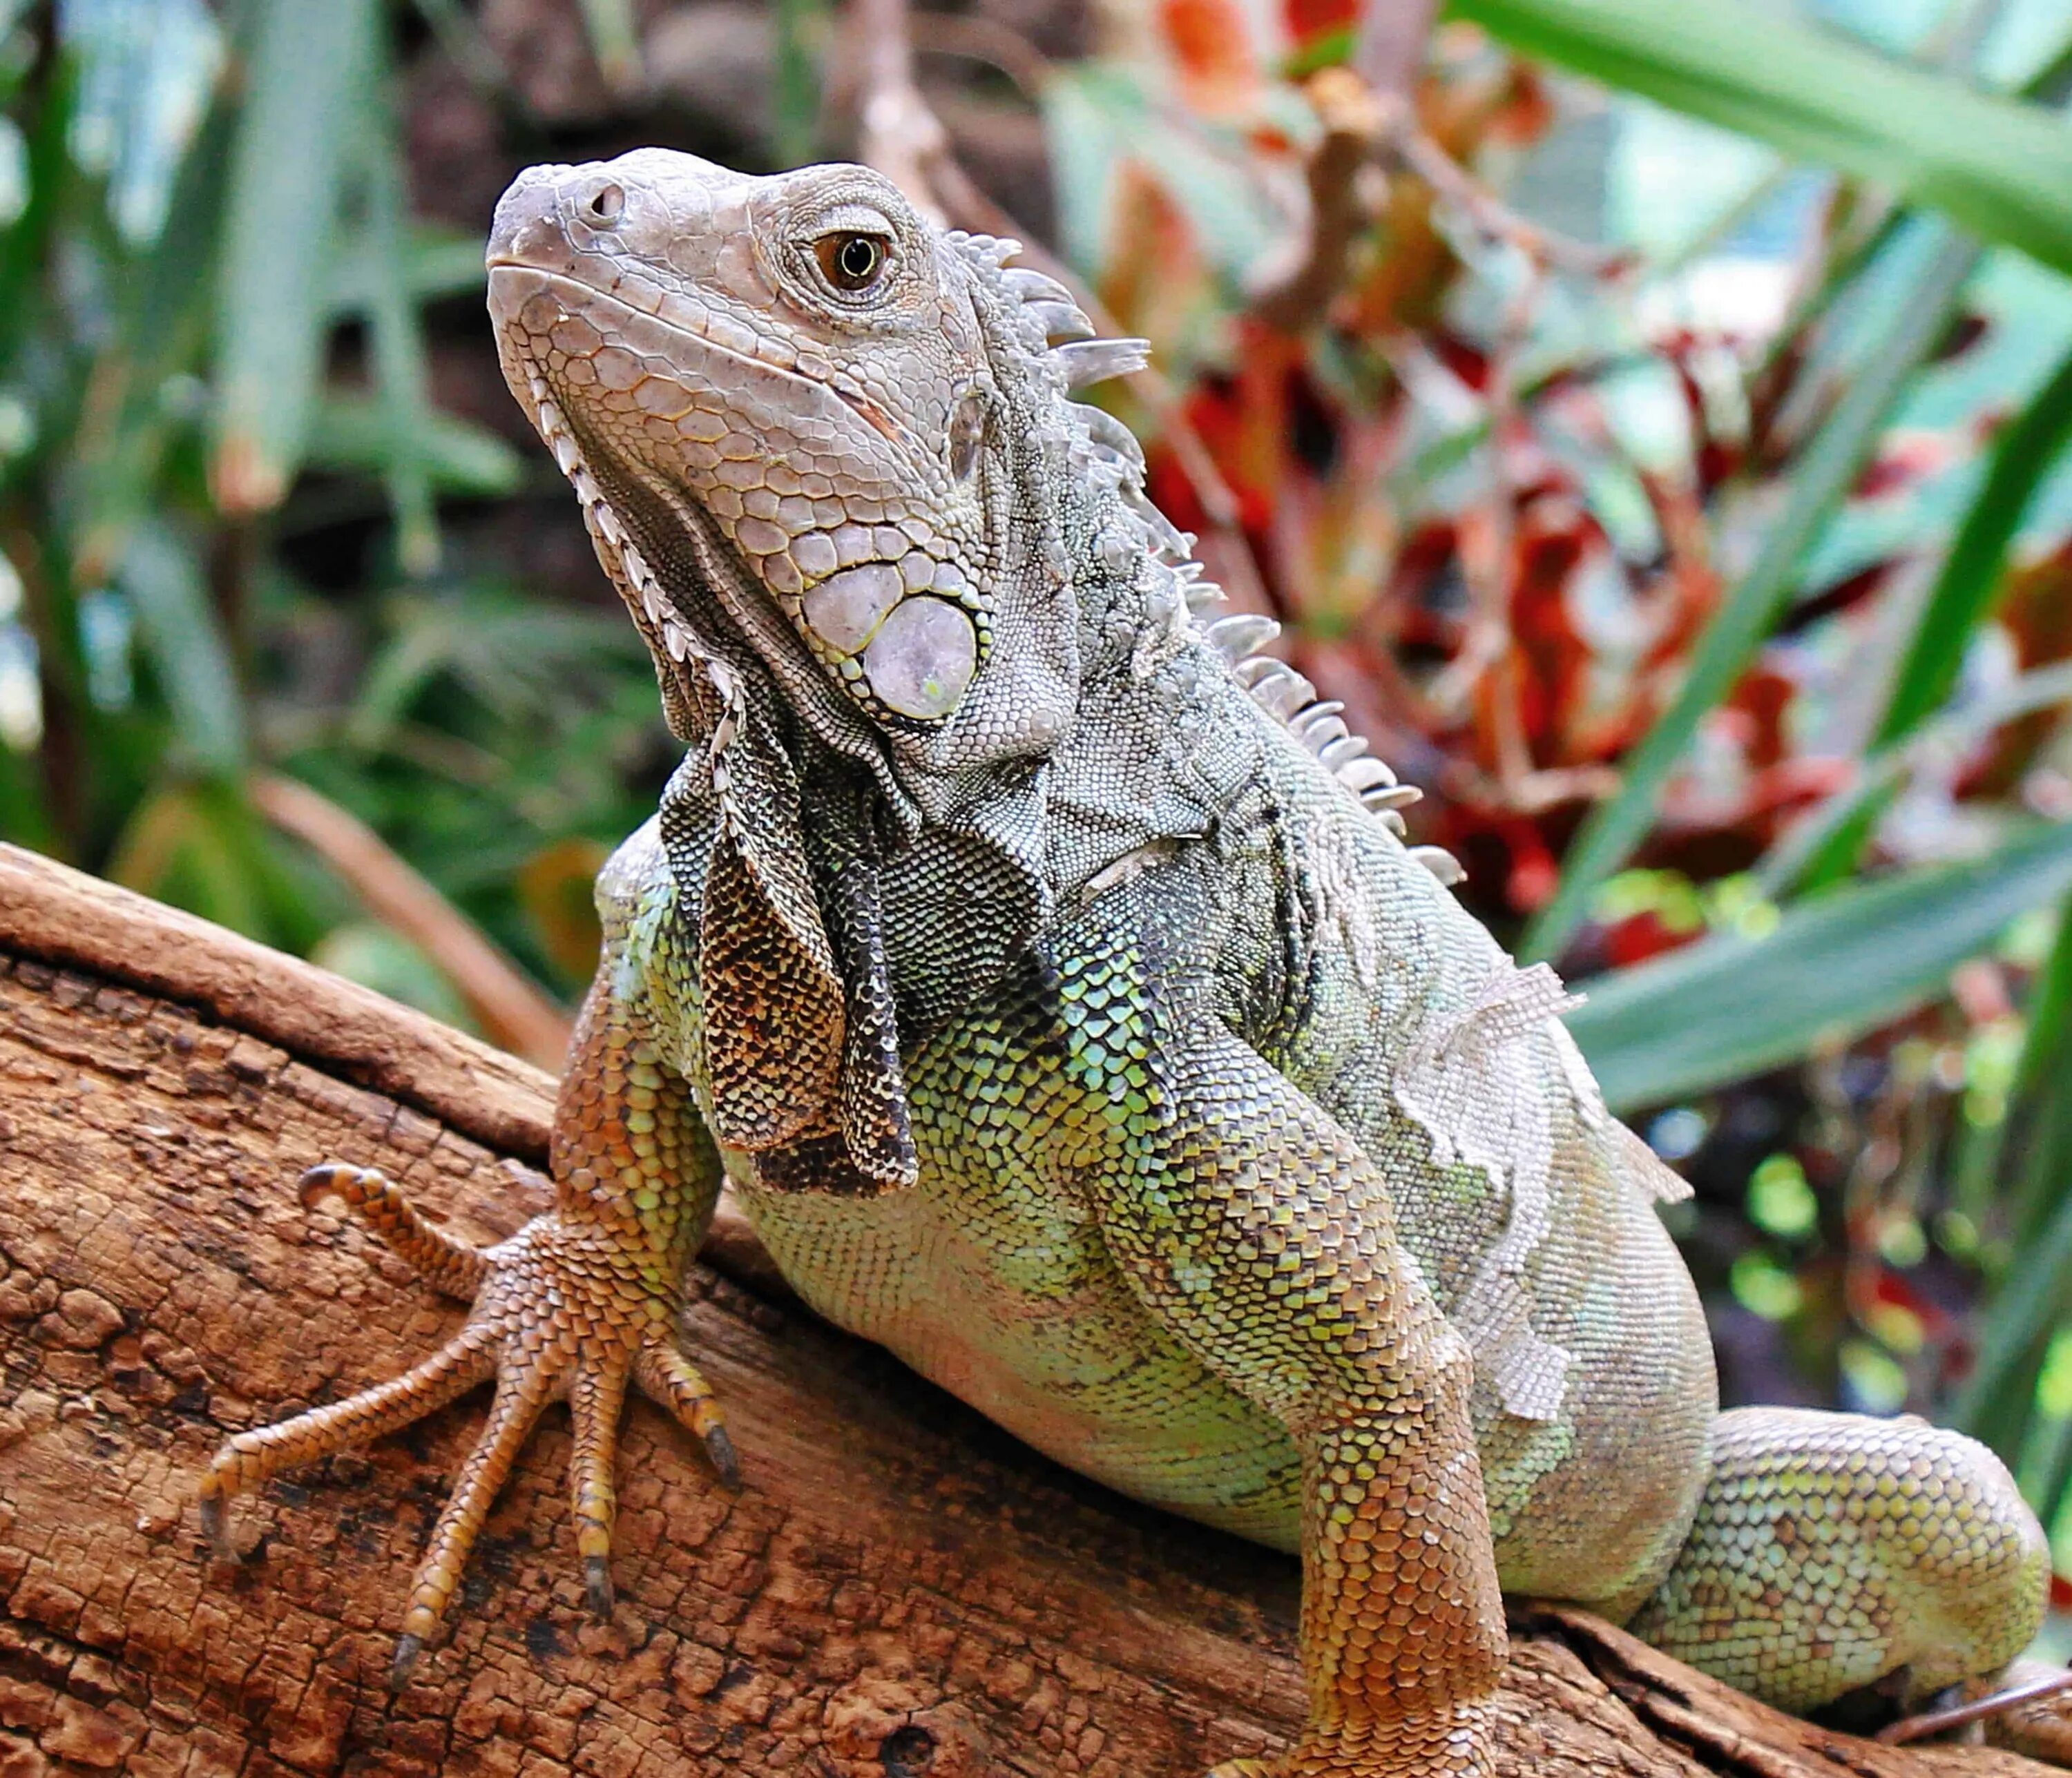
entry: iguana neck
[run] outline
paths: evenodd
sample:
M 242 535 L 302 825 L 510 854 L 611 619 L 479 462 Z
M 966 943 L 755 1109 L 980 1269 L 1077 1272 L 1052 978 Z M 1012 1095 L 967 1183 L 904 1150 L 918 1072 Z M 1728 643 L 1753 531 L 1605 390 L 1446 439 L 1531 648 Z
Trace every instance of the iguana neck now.
M 1203 835 L 1233 802 L 1258 754 L 1260 732 L 1255 706 L 1230 680 L 1226 665 L 1194 627 L 1182 625 L 1161 639 L 1145 606 L 1143 581 L 1167 574 L 1163 565 L 1149 564 L 1128 578 L 1100 569 L 1078 576 L 1082 677 L 1075 718 L 1047 755 L 987 767 L 954 782 L 908 787 L 919 822 L 887 848 L 885 862 L 894 868 L 905 848 L 946 836 L 985 839 L 1047 910 L 1075 905 L 1092 881 L 1125 856 L 1158 843 Z M 795 725 L 808 824 L 857 795 L 857 778 L 810 732 Z M 902 827 L 891 807 L 880 807 L 876 829 L 890 836 Z
M 779 745 L 798 787 L 800 830 L 822 897 L 861 858 L 878 879 L 888 968 L 906 1035 L 919 1035 L 970 1004 L 1012 969 L 1053 922 L 1080 906 L 1108 873 L 1169 844 L 1206 835 L 1236 796 L 1256 762 L 1263 731 L 1254 708 L 1198 632 L 1182 626 L 1148 654 L 1143 597 L 1136 583 L 1101 573 L 1080 583 L 1082 684 L 1075 719 L 1050 753 L 915 787 L 895 804 L 879 776 L 835 749 L 792 712 L 766 679 L 751 688 L 765 720 L 741 726 L 733 745 Z M 664 801 L 688 806 L 710 795 L 695 749 Z

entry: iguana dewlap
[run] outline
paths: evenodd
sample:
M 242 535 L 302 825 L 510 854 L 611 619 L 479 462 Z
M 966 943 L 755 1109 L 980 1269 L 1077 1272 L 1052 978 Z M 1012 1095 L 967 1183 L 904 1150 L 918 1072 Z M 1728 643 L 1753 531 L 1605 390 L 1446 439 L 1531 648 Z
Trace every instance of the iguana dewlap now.
M 607 940 L 562 1083 L 553 1152 L 559 1207 L 498 1248 L 476 1253 L 425 1225 L 385 1181 L 343 1166 L 311 1175 L 475 1312 L 457 1341 L 405 1378 L 227 1444 L 204 1484 L 207 1516 L 271 1472 L 396 1427 L 493 1376 L 489 1427 L 434 1532 L 404 1624 L 401 1670 L 441 1623 L 483 1516 L 545 1400 L 570 1398 L 578 1538 L 594 1604 L 608 1607 L 615 1427 L 629 1384 L 667 1403 L 730 1466 L 711 1394 L 677 1342 L 680 1285 L 726 1176 L 800 1296 L 1063 1461 L 1134 1496 L 1302 1554 L 1309 1727 L 1276 1774 L 1481 1771 L 1505 1640 L 1500 1590 L 1586 1603 L 1758 1695 L 1803 1710 L 1875 1684 L 1911 1698 L 2000 1669 L 2037 1630 L 2049 1579 L 2044 1539 L 2002 1467 L 1980 1446 L 1918 1423 L 1760 1409 L 1720 1415 L 1700 1304 L 1654 1209 L 1679 1183 L 1603 1108 L 1545 967 L 1519 971 L 1445 889 L 1445 860 L 1402 844 L 1395 780 L 1296 674 L 1255 654 L 1271 625 L 1214 614 L 1187 545 L 1146 502 L 1135 441 L 1073 392 L 1141 363 L 1141 343 L 1097 340 L 1061 286 L 1013 265 L 1013 245 L 935 229 L 874 173 L 834 166 L 763 179 L 655 150 L 523 175 L 500 203 L 490 246 L 490 301 L 508 381 L 575 488 L 600 558 L 653 652 L 668 716 L 687 751 L 656 819 L 619 851 L 598 885 Z

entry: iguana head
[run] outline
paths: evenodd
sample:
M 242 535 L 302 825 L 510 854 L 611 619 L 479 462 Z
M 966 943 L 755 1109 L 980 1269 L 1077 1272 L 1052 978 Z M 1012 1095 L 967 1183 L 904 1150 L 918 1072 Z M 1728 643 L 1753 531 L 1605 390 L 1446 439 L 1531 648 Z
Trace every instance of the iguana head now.
M 1390 775 L 1284 663 L 1247 657 L 1276 626 L 1256 615 L 1191 622 L 1219 597 L 1144 492 L 1142 453 L 1124 426 L 1071 393 L 1143 363 L 1142 341 L 1099 340 L 1062 285 L 1009 262 L 1018 246 L 934 227 L 876 173 L 841 165 L 755 179 L 680 154 L 648 149 L 603 163 L 531 168 L 501 199 L 489 244 L 490 302 L 507 379 L 575 488 L 600 558 L 652 648 L 672 728 L 693 746 L 662 811 L 700 834 L 703 1024 L 715 1135 L 763 1158 L 764 1182 L 797 1176 L 827 1189 L 885 1189 L 915 1176 L 895 1028 L 925 1027 L 987 989 L 1060 907 L 1211 825 L 1245 782 L 1260 744 L 1244 693 L 1282 718 L 1355 795 L 1400 796 Z
M 714 1134 L 762 1157 L 763 1174 L 847 1191 L 911 1183 L 915 1168 L 894 1025 L 981 987 L 1016 955 L 1051 909 L 1038 762 L 1065 743 L 1081 710 L 1086 659 L 1109 660 L 1134 632 L 1090 586 L 1142 573 L 1149 520 L 1132 520 L 1105 548 L 1090 536 L 1123 499 L 1115 451 L 1087 429 L 1114 424 L 1067 401 L 1070 388 L 1142 362 L 1141 342 L 1073 345 L 1092 330 L 1052 280 L 1005 266 L 1013 247 L 935 228 L 877 174 L 841 165 L 752 179 L 679 153 L 644 150 L 602 164 L 532 168 L 500 203 L 489 245 L 490 303 L 507 378 L 575 488 L 599 556 L 652 651 L 672 728 L 693 746 L 662 810 L 704 860 L 699 951 Z
M 653 648 L 672 702 L 696 708 L 709 663 L 760 667 L 819 737 L 927 806 L 948 781 L 1052 748 L 1073 717 L 1081 669 L 1063 515 L 1069 362 L 1048 350 L 1050 336 L 1092 332 L 1054 282 L 1001 265 L 1011 248 L 931 227 L 884 178 L 857 166 L 821 166 L 771 178 L 746 177 L 684 154 L 649 149 L 586 166 L 537 166 L 521 175 L 500 203 L 489 247 L 490 298 L 507 377 L 583 497 L 600 551 Z M 1107 372 L 1141 362 L 1137 343 L 1101 343 Z

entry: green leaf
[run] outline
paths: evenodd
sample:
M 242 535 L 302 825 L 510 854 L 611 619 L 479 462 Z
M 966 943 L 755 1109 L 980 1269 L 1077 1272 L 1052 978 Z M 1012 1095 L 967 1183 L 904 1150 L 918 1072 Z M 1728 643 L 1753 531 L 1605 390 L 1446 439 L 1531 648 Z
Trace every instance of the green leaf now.
M 1957 533 L 1893 686 L 1873 740 L 1881 744 L 1906 734 L 1940 705 L 1955 685 L 1971 635 L 1991 610 L 2001 589 L 2008 553 L 2033 496 L 2072 434 L 2072 352 L 2068 354 L 2021 413 L 1996 438 L 1985 480 Z
M 480 293 L 485 286 L 486 275 L 482 237 L 414 224 L 405 230 L 396 258 L 377 260 L 368 252 L 364 239 L 342 246 L 328 289 L 334 316 L 356 315 L 371 309 L 384 278 L 394 279 L 402 294 L 416 303 Z
M 2030 504 L 2072 433 L 2072 354 L 2068 354 L 2016 419 L 2002 430 L 1994 442 L 1984 482 L 1959 526 L 1933 589 L 1919 615 L 1873 734 L 1873 747 L 1886 747 L 1910 734 L 1942 704 L 1956 684 L 1972 635 L 1992 611 L 2004 586 L 2008 554 Z M 1885 799 L 1868 798 L 1848 821 L 1838 826 L 1799 871 L 1803 889 L 1815 890 L 1849 873 Z
M 776 39 L 772 101 L 772 142 L 779 166 L 795 166 L 812 160 L 819 137 L 823 77 L 820 46 L 825 38 L 828 20 L 826 0 L 775 0 L 774 11 Z
M 118 581 L 134 610 L 138 630 L 167 703 L 178 753 L 225 781 L 241 775 L 247 750 L 242 703 L 226 644 L 190 544 L 162 519 L 146 519 L 131 530 Z
M 2060 906 L 2052 949 L 2031 984 L 2024 1012 L 2024 1036 L 2000 1115 L 1977 1121 L 1967 1115 L 1958 1123 L 1947 1169 L 1952 1179 L 1952 1205 L 1978 1229 L 2008 1229 L 2016 1250 L 2025 1252 L 2035 1243 L 2072 1173 L 2072 1094 L 2062 1090 L 2068 1034 L 2072 1034 L 2072 900 Z M 2019 1390 L 1997 1386 L 1995 1401 L 2018 1406 L 2024 1400 Z
M 1787 154 L 1888 186 L 1912 203 L 1935 209 L 1984 238 L 2012 245 L 2059 269 L 2072 273 L 2072 126 L 2039 109 L 1891 58 L 1838 34 L 1736 0 L 1669 6 L 1659 0 L 1450 0 L 1449 14 L 1480 24 L 1513 47 L 1767 142 Z
M 1888 318 L 1880 339 L 1797 463 L 1781 509 L 1768 528 L 1755 561 L 1729 593 L 1701 635 L 1675 700 L 1624 763 L 1620 790 L 1593 811 L 1566 854 L 1557 893 L 1529 925 L 1519 947 L 1527 959 L 1555 955 L 1581 923 L 1595 890 L 1630 856 L 1653 822 L 1659 795 L 1706 714 L 1726 697 L 1797 589 L 1799 565 L 1856 480 L 1909 379 L 1942 337 L 1957 297 L 1980 256 L 1975 243 L 1942 224 L 1929 224 L 1907 245 L 1918 256 L 1919 270 L 1910 300 Z
M 322 373 L 330 322 L 329 281 L 342 193 L 359 138 L 363 93 L 373 76 L 376 35 L 381 17 L 374 0 L 260 0 L 247 71 L 247 98 L 233 150 L 228 216 L 218 273 L 216 337 L 219 409 L 211 482 L 224 511 L 249 514 L 278 505 L 299 463 Z
M 2062 909 L 2051 951 L 2032 985 L 2026 1008 L 2024 1043 L 2015 1070 L 2014 1090 L 2019 1096 L 2048 1091 L 2062 1084 L 2061 1066 L 2072 1048 L 2072 902 Z
M 1567 1020 L 1614 1110 L 1627 1111 L 1705 1090 L 1794 1061 L 1819 1041 L 1847 1040 L 1942 993 L 1951 969 L 1988 947 L 2016 916 L 2062 897 L 2072 885 L 2072 823 L 2024 830 L 1984 857 L 1848 887 L 1786 910 L 1776 926 L 1760 940 L 1724 933 L 1628 971 L 1586 983 L 1587 1001 Z
M 642 646 L 628 626 L 598 611 L 548 609 L 494 584 L 463 582 L 434 597 L 401 597 L 389 604 L 387 639 L 367 666 L 345 733 L 352 745 L 368 748 L 383 745 L 433 676 L 446 673 L 501 718 L 535 732 L 555 702 L 578 688 L 605 663 L 639 658 Z
M 512 91 L 509 80 L 498 53 L 470 10 L 458 0 L 415 0 L 415 8 L 430 27 L 441 48 L 479 95 L 514 117 L 524 117 L 524 108 Z
M 615 94 L 632 94 L 639 89 L 643 77 L 639 46 L 631 0 L 579 0 L 594 55 L 606 84 Z
M 1139 70 L 1118 61 L 1091 61 L 1057 69 L 1038 94 L 1057 199 L 1059 240 L 1065 257 L 1085 276 L 1096 277 L 1110 250 L 1115 200 L 1124 170 L 1133 164 L 1151 175 L 1187 222 L 1207 260 L 1235 287 L 1276 240 L 1281 227 L 1246 159 L 1240 139 L 1208 121 L 1190 119 L 1158 99 Z
M 368 921 L 354 921 L 335 927 L 310 952 L 310 962 L 458 1029 L 474 1032 L 478 1028 L 465 1003 L 443 971 L 413 942 L 388 928 Z
M 2072 1496 L 2072 1418 L 2055 1423 L 2053 1443 L 2043 1464 L 2041 1481 L 2033 1497 L 2041 1522 L 2047 1527 L 2057 1526 L 2069 1494 Z
M 424 441 L 430 430 L 434 413 L 428 387 L 426 349 L 417 306 L 406 292 L 405 271 L 406 193 L 397 121 L 388 97 L 393 77 L 384 52 L 381 81 L 371 84 L 363 97 L 360 152 L 365 194 L 364 254 L 376 269 L 368 312 L 376 390 L 389 454 L 381 470 L 396 519 L 398 558 L 406 574 L 426 575 L 438 565 L 440 540 Z
M 2000 726 L 2027 714 L 2072 701 L 2072 661 L 2062 661 L 2025 673 L 1988 694 L 1966 702 L 1910 736 L 1875 749 L 1858 762 L 1854 782 L 1830 796 L 1790 828 L 1764 858 L 1755 873 L 1758 886 L 1767 897 L 1778 900 L 1803 883 L 1818 860 L 1839 849 L 1838 836 L 1859 830 L 1922 760 L 1975 747 Z
M 2053 1082 L 2026 1099 L 2000 1126 L 2002 1160 L 2011 1148 L 2021 1156 L 2013 1172 L 2012 1264 L 1996 1283 L 1981 1314 L 1979 1357 L 1951 1411 L 1951 1423 L 1985 1441 L 2014 1466 L 2037 1419 L 2038 1386 L 2056 1337 L 2072 1306 L 2072 1200 L 2064 1188 L 2072 1163 L 2072 1098 Z M 2032 1037 L 2037 1031 L 2037 999 L 2048 984 L 2040 983 L 2031 997 Z M 2045 1484 L 2054 1493 L 2062 1493 L 2062 1479 Z M 2061 941 L 2054 971 L 2067 951 Z M 2060 1454 L 2052 1453 L 2051 1468 L 2057 1470 Z M 2005 1139 L 2010 1124 L 2016 1132 L 2012 1142 Z M 2062 1041 L 2042 1047 L 2062 1050 Z
M 18 356 L 52 329 L 51 314 L 55 243 L 62 231 L 69 198 L 77 179 L 68 146 L 68 137 L 76 109 L 78 76 L 69 58 L 59 58 L 52 75 L 39 92 L 31 88 L 29 114 L 12 119 L 18 129 L 24 186 L 23 207 L 0 228 L 0 372 L 12 372 Z M 26 461 L 26 454 L 0 466 L 18 466 Z
M 167 401 L 168 385 L 197 367 L 211 318 L 209 282 L 229 157 L 232 107 L 220 92 L 186 151 L 173 183 L 164 226 L 157 241 L 135 261 L 120 291 L 119 333 L 104 353 L 97 373 L 121 395 L 112 425 L 81 427 L 72 444 L 78 465 L 74 509 L 68 514 L 74 578 L 88 585 L 107 577 L 126 550 L 130 527 L 162 497 L 161 475 L 167 450 L 186 424 Z
M 136 807 L 105 868 L 109 879 L 263 942 L 274 936 L 265 893 L 267 869 L 257 856 L 264 839 L 236 787 L 182 782 L 154 791 Z
M 1056 204 L 1058 244 L 1061 253 L 1083 277 L 1096 276 L 1104 257 L 1109 219 L 1126 152 L 1122 118 L 1142 109 L 1144 97 L 1129 72 L 1108 62 L 1092 61 L 1061 69 L 1039 96 Z
M 1975 1366 L 1948 1415 L 1949 1424 L 1983 1439 L 2011 1461 L 2017 1455 L 2033 1404 L 2033 1379 L 2052 1332 L 2072 1295 L 2072 1193 L 2061 1198 L 2036 1238 L 2025 1244 L 2012 1271 L 1994 1296 L 1983 1324 L 1983 1338 Z M 2061 1136 L 2070 1119 L 2056 1119 Z M 2064 1143 L 2056 1145 L 2062 1159 Z
M 467 497 L 493 497 L 512 492 L 521 478 L 522 461 L 509 445 L 487 429 L 431 409 L 414 446 L 418 460 L 435 491 Z M 308 462 L 321 469 L 384 475 L 406 447 L 397 436 L 395 416 L 382 400 L 369 396 L 339 395 L 326 398 L 320 405 L 308 450 Z
M 1281 79 L 1298 83 L 1325 68 L 1339 66 L 1350 60 L 1355 44 L 1355 33 L 1352 25 L 1342 25 L 1322 30 L 1283 58 L 1279 71 Z

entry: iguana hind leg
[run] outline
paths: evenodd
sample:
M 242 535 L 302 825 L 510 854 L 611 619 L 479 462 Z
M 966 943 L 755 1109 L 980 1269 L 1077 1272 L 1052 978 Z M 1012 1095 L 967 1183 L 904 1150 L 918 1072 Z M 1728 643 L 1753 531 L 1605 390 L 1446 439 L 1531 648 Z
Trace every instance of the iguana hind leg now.
M 1712 1475 L 1691 1532 L 1667 1577 L 1627 1627 L 1651 1645 L 1766 1702 L 1803 1714 L 1881 1682 L 1908 1702 L 2002 1669 L 2027 1645 L 2042 1620 L 2049 1583 L 2049 1553 L 2041 1530 L 2000 1460 L 1977 1442 L 1911 1418 L 1893 1420 L 1774 1407 L 1725 1412 L 1714 1424 Z

